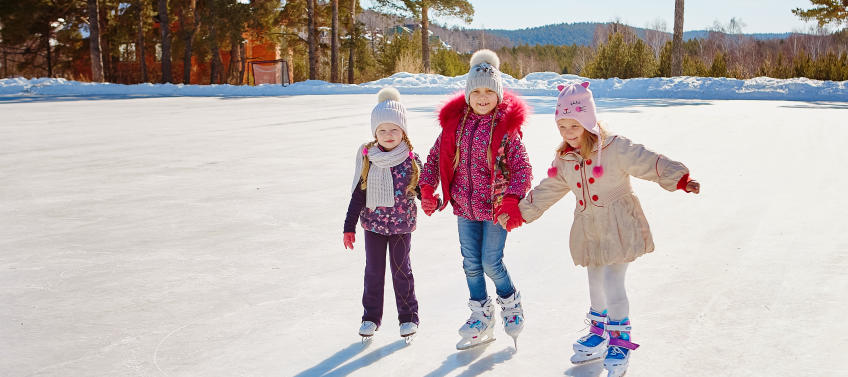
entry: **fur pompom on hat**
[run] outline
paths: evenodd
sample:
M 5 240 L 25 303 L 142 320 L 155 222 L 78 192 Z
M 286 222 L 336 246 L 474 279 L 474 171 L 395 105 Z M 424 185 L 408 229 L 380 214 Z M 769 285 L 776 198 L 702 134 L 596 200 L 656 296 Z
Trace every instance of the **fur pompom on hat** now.
M 600 128 L 597 119 L 596 108 L 592 92 L 589 88 L 590 82 L 584 82 L 579 84 L 563 85 L 558 86 L 559 93 L 555 113 L 555 121 L 562 119 L 573 119 L 582 125 L 585 130 L 599 137 L 598 150 L 597 165 L 593 168 L 592 172 L 595 177 L 599 177 L 603 175 L 603 168 L 601 164 L 601 158 L 602 144 Z
M 371 116 L 371 128 L 372 136 L 375 135 L 377 127 L 381 124 L 386 123 L 390 123 L 398 125 L 407 134 L 407 116 L 405 107 L 400 101 L 400 94 L 398 90 L 392 87 L 385 87 L 378 92 L 377 97 L 377 104 L 372 111 Z
M 502 76 L 499 70 L 500 60 L 495 52 L 487 49 L 482 49 L 474 53 L 470 60 L 470 70 L 467 77 L 465 93 L 466 103 L 469 103 L 470 93 L 477 88 L 487 88 L 497 93 L 499 102 L 503 102 L 503 89 Z

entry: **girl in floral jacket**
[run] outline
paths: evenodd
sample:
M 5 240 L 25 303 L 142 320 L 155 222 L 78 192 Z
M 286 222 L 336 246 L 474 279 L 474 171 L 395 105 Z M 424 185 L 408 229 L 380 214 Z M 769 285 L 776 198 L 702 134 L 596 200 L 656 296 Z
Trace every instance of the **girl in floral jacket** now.
M 541 181 L 520 203 L 520 217 L 517 223 L 534 221 L 556 202 L 569 192 L 575 192 L 576 204 L 570 238 L 570 250 L 575 265 L 587 266 L 591 306 L 587 317 L 591 321 L 590 332 L 575 342 L 572 363 L 579 364 L 603 358 L 610 377 L 623 375 L 626 371 L 630 351 L 639 347 L 630 339 L 629 303 L 625 290 L 625 273 L 629 264 L 638 257 L 655 250 L 648 224 L 639 202 L 630 185 L 630 176 L 653 181 L 668 191 L 682 190 L 698 194 L 700 187 L 699 183 L 689 178 L 689 171 L 684 165 L 652 151 L 619 135 L 610 135 L 597 122 L 593 97 L 588 82 L 561 87 L 555 117 L 563 141 L 548 172 L 549 177 Z M 516 221 L 510 214 L 500 217 L 501 221 Z
M 518 203 L 529 189 L 532 181 L 531 167 L 521 138 L 521 128 L 528 111 L 523 101 L 512 93 L 504 92 L 497 54 L 488 50 L 481 50 L 473 54 L 465 92 L 449 100 L 440 110 L 439 119 L 442 130 L 429 154 L 421 176 L 422 209 L 429 215 L 451 203 L 458 220 L 458 229 L 464 270 L 470 294 L 469 305 L 472 315 L 459 330 L 462 340 L 456 345 L 459 350 L 494 340 L 492 332 L 495 324 L 493 302 L 487 294 L 484 274 L 494 282 L 506 333 L 516 339 L 524 324 L 520 293 L 516 289 L 503 262 L 503 251 L 508 231 L 494 222 L 497 214 L 506 213 L 519 214 Z M 439 205 L 439 195 L 433 193 L 440 182 L 444 205 Z M 510 222 L 506 228 L 518 225 Z
M 410 261 L 410 250 L 411 232 L 415 230 L 417 210 L 415 198 L 419 191 L 418 184 L 420 160 L 414 153 L 406 132 L 406 109 L 399 101 L 399 93 L 393 88 L 385 88 L 378 93 L 378 103 L 371 113 L 371 130 L 376 140 L 361 146 L 357 149 L 355 175 L 343 233 L 343 242 L 346 248 L 353 249 L 356 223 L 359 218 L 364 230 L 366 258 L 363 299 L 364 312 L 359 333 L 364 339 L 371 337 L 380 326 L 383 310 L 384 284 L 387 247 L 390 256 L 392 278 L 400 326 L 400 335 L 409 341 L 416 332 L 419 324 L 418 307 Z

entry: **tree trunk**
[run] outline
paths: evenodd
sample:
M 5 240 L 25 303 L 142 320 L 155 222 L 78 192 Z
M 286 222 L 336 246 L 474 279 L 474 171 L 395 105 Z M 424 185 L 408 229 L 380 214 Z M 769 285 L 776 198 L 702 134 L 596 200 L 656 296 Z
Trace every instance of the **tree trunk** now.
M 292 83 L 293 79 L 293 65 L 292 63 L 294 59 L 294 50 L 290 45 L 287 49 L 287 70 L 285 73 L 287 76 L 287 81 L 289 84 Z
M 338 40 L 339 33 L 338 32 L 339 21 L 338 12 L 338 4 L 339 0 L 332 0 L 332 22 L 331 29 L 332 27 L 331 44 L 331 82 L 335 83 L 339 82 L 339 78 L 338 55 L 339 51 Z
M 220 83 L 218 79 L 220 75 L 220 56 L 217 40 L 217 35 L 216 30 L 214 24 L 210 28 L 210 41 L 212 53 L 212 56 L 210 64 L 210 84 L 216 84 Z
M 88 11 L 90 35 L 89 34 L 92 78 L 92 82 L 104 82 L 104 69 L 102 55 L 100 34 L 99 11 L 99 7 L 98 0 L 88 0 Z M 48 57 L 49 55 L 49 40 L 48 42 Z
M 429 36 L 429 32 L 428 5 L 424 4 L 422 5 L 421 14 L 422 18 L 421 22 L 422 32 L 422 53 L 423 73 L 430 73 L 430 57 Z
M 144 32 L 144 22 L 145 14 L 143 10 L 144 5 L 142 1 L 136 1 L 135 4 L 138 8 L 138 25 L 137 23 L 138 31 L 136 53 L 136 57 L 139 62 L 139 67 L 141 75 L 141 82 L 146 83 L 148 80 L 146 62 Z
M 8 59 L 7 50 L 5 45 L 4 44 L 2 48 L 3 50 L 3 69 L 4 71 L 3 76 L 4 78 L 8 77 Z
M 98 4 L 99 12 L 99 33 L 101 52 L 101 57 L 103 65 L 103 77 L 105 81 L 115 82 L 115 74 L 113 58 L 110 53 L 111 49 L 111 43 L 108 38 L 104 38 L 104 31 L 107 30 L 109 9 L 107 4 L 104 4 L 104 0 L 99 0 Z M 116 2 L 116 9 L 118 5 Z
M 171 36 L 168 13 L 168 0 L 159 0 L 158 5 L 159 16 L 161 36 L 161 60 L 162 82 L 165 83 L 169 83 L 173 81 L 171 67 Z
M 47 75 L 48 78 L 52 78 L 53 74 L 52 63 L 52 49 L 50 45 L 50 38 L 52 34 L 51 27 L 48 23 L 47 27 L 47 31 L 45 39 L 46 51 Z
M 181 18 L 181 25 L 183 29 L 183 36 L 185 47 L 184 51 L 183 80 L 184 84 L 191 84 L 191 73 L 192 65 L 191 63 L 193 38 L 198 28 L 197 19 L 198 21 L 197 13 L 196 0 L 188 0 L 188 8 Z
M 356 22 L 355 13 L 357 2 L 357 0 L 351 0 L 350 20 L 351 24 L 351 29 L 348 34 L 350 38 L 350 46 L 348 66 L 348 81 L 350 84 L 354 84 L 354 57 L 356 42 Z
M 308 24 L 307 29 L 308 39 L 309 80 L 315 80 L 317 76 L 317 67 L 318 63 L 317 48 L 317 42 L 315 6 L 315 0 L 307 0 L 307 10 Z
M 246 46 L 242 43 L 239 44 L 240 67 L 240 72 L 238 80 L 238 84 L 241 85 L 244 83 L 244 79 L 246 66 Z
M 236 70 L 236 66 L 238 59 L 237 54 L 238 56 L 238 42 L 236 38 L 231 38 L 230 43 L 230 54 L 229 52 L 230 57 L 227 70 L 226 79 L 226 83 L 232 83 L 233 81 Z
M 684 10 L 684 0 L 675 0 L 675 13 L 672 48 L 672 57 L 671 76 L 681 76 L 683 72 L 682 68 L 683 60 L 683 32 Z

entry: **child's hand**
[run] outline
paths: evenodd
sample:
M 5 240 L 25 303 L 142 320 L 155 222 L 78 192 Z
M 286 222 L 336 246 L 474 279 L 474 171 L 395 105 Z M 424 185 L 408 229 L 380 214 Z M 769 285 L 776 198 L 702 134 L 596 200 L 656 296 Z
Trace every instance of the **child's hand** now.
M 497 218 L 497 221 L 499 225 L 505 229 L 507 228 L 507 224 L 509 220 L 509 215 L 505 213 L 501 213 Z
M 343 236 L 343 242 L 346 249 L 350 249 L 352 250 L 354 248 L 353 245 L 355 241 L 355 233 L 353 232 L 345 232 Z
M 503 198 L 502 204 L 495 215 L 497 220 L 505 230 L 510 231 L 520 226 L 525 222 L 518 207 L 519 199 L 514 196 L 508 195 Z
M 433 214 L 439 206 L 440 199 L 438 194 L 434 194 L 434 189 L 431 185 L 421 184 L 421 206 L 426 215 L 429 216 Z
M 698 194 L 700 190 L 700 185 L 697 181 L 693 180 L 692 180 L 687 183 L 685 190 L 687 192 Z

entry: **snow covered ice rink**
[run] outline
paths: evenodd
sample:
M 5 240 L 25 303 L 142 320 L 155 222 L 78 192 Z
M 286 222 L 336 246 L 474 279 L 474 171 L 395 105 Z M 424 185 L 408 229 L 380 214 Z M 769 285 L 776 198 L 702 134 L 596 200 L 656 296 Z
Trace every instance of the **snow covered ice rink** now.
M 412 240 L 412 262 L 422 323 L 416 341 L 407 346 L 398 335 L 393 294 L 388 278 L 383 326 L 370 344 L 362 344 L 358 336 L 364 263 L 362 229 L 358 228 L 356 250 L 345 251 L 341 238 L 357 146 L 368 139 L 373 94 L 263 97 L 80 98 L 0 97 L 0 376 L 604 376 L 600 362 L 579 367 L 570 365 L 571 343 L 586 332 L 582 317 L 589 304 L 585 269 L 573 266 L 566 244 L 575 200 L 570 193 L 538 221 L 510 233 L 504 260 L 523 297 L 527 321 L 517 354 L 498 322 L 495 342 L 475 350 L 456 352 L 457 330 L 469 314 L 454 215 L 448 210 L 427 218 L 419 211 L 420 224 Z M 846 148 L 848 108 L 847 102 L 639 99 L 599 99 L 598 107 L 609 128 L 686 164 L 702 185 L 701 196 L 667 192 L 651 182 L 632 180 L 652 228 L 657 250 L 633 263 L 627 275 L 634 340 L 643 346 L 633 353 L 628 376 L 846 376 L 848 264 Z M 558 139 L 551 114 L 555 97 L 527 97 L 536 112 L 525 127 L 525 140 L 534 168 L 534 185 L 545 175 Z M 404 95 L 412 143 L 424 159 L 438 132 L 433 113 L 444 95 Z

